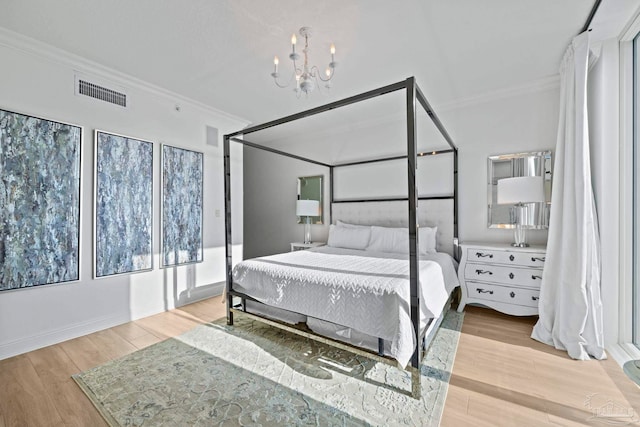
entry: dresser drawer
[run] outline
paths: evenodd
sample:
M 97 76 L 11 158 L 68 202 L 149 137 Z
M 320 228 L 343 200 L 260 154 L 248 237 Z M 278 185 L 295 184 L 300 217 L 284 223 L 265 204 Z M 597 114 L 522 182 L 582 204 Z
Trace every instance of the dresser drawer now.
M 465 280 L 478 281 L 484 281 L 514 286 L 539 288 L 542 277 L 542 268 L 521 268 L 514 266 L 497 265 L 482 263 L 466 263 L 464 271 L 464 276 Z
M 467 282 L 466 284 L 469 295 L 476 299 L 512 304 L 531 307 L 538 307 L 539 290 L 509 287 L 501 286 L 487 283 L 473 282 Z
M 467 258 L 468 262 L 482 262 L 490 264 L 502 264 L 532 267 L 538 267 L 543 268 L 546 254 L 537 252 L 513 251 L 507 251 L 488 248 L 467 248 Z

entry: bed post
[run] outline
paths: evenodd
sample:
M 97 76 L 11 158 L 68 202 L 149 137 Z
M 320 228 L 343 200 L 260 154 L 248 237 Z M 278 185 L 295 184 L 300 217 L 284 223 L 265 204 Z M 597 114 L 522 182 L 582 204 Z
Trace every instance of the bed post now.
M 407 124 L 407 155 L 408 181 L 408 220 L 409 242 L 409 271 L 411 318 L 416 340 L 416 345 L 414 353 L 411 359 L 411 366 L 419 372 L 419 368 L 422 357 L 422 352 L 420 324 L 420 296 L 419 289 L 418 238 L 417 215 L 418 193 L 416 187 L 417 153 L 416 134 L 416 93 L 415 78 L 411 77 L 406 80 L 406 102 Z
M 231 310 L 233 303 L 233 296 L 231 295 L 232 285 L 232 258 L 233 250 L 232 243 L 231 220 L 231 181 L 230 177 L 231 171 L 230 146 L 230 137 L 225 134 L 223 151 L 224 165 L 225 207 L 225 240 L 226 262 L 226 287 L 225 285 L 227 325 L 233 325 L 233 314 Z
M 333 214 L 334 192 L 334 166 L 332 165 L 330 166 L 329 167 L 329 175 L 330 179 L 329 182 L 330 186 L 329 191 L 330 195 L 329 210 L 329 224 L 331 224 L 333 220 Z
M 460 257 L 458 253 L 458 152 L 457 147 L 454 146 L 454 168 L 453 172 L 454 186 L 454 197 L 453 201 L 454 205 L 454 213 L 453 211 L 454 219 L 454 228 L 453 232 L 454 240 L 454 258 L 459 261 Z

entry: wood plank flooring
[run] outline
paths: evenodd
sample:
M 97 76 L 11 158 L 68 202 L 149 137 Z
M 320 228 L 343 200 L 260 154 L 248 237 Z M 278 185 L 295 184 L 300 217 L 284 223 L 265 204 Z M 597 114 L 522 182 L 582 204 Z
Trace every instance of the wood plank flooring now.
M 199 302 L 168 312 L 131 322 L 11 358 L 0 361 L 0 427 L 57 426 L 99 427 L 107 425 L 92 404 L 72 379 L 71 375 L 91 368 L 187 331 L 199 324 L 209 322 L 225 315 L 224 306 L 218 297 Z
M 601 361 L 578 361 L 570 359 L 565 353 L 531 339 L 530 334 L 538 317 L 515 317 L 478 307 L 465 307 L 466 312 L 441 426 L 513 426 L 640 425 L 640 389 L 626 377 L 617 363 L 612 359 Z M 615 404 L 627 413 L 629 417 L 612 417 Z
M 569 359 L 564 352 L 558 351 L 529 338 L 535 318 L 506 316 L 491 310 L 477 307 L 466 307 L 466 314 L 441 425 L 446 426 L 538 426 L 612 425 L 611 408 L 631 414 L 616 425 L 640 425 L 640 391 L 623 373 L 621 369 L 613 360 L 580 362 Z M 104 421 L 70 376 L 184 332 L 199 324 L 208 322 L 224 316 L 224 304 L 216 297 L 18 356 L 0 361 L 0 427 L 31 426 L 107 426 Z

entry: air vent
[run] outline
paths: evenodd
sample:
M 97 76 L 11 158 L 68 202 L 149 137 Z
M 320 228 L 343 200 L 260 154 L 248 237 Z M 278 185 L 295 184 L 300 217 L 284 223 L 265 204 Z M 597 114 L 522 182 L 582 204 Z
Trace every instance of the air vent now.
M 127 94 L 101 86 L 82 79 L 77 79 L 77 93 L 124 107 L 127 107 Z

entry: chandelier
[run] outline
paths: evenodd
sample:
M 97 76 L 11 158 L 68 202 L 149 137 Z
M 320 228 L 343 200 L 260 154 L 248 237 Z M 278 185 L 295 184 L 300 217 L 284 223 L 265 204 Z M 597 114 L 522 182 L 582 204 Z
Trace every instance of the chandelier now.
M 300 67 L 296 61 L 300 60 L 300 56 L 296 51 L 296 47 L 297 39 L 295 33 L 291 36 L 292 52 L 288 55 L 293 64 L 293 72 L 290 79 L 285 84 L 277 80 L 280 75 L 278 71 L 279 60 L 277 56 L 274 57 L 274 72 L 270 74 L 274 79 L 274 83 L 281 88 L 287 88 L 295 81 L 295 86 L 294 90 L 299 98 L 302 92 L 307 95 L 313 91 L 318 85 L 318 88 L 322 82 L 327 90 L 330 88 L 330 82 L 333 77 L 335 68 L 337 64 L 334 60 L 335 51 L 335 47 L 332 43 L 330 49 L 331 59 L 325 71 L 325 76 L 322 76 L 317 66 L 309 64 L 308 56 L 310 51 L 308 41 L 311 36 L 311 27 L 303 27 L 299 29 L 299 34 L 304 37 L 304 49 L 302 50 L 304 57 L 304 64 Z

